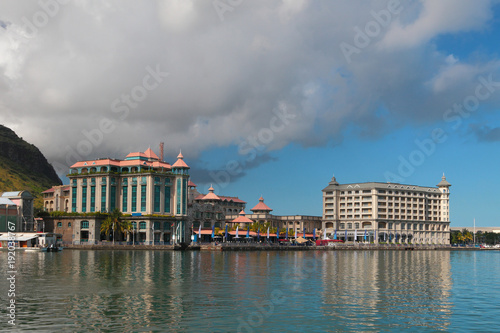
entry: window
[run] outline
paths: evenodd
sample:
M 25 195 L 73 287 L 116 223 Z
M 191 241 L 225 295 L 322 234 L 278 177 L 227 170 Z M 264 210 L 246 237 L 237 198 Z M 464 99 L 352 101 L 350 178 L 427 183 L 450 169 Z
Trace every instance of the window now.
M 111 186 L 110 191 L 110 212 L 114 210 L 116 207 L 116 186 Z
M 101 212 L 105 212 L 106 210 L 106 185 L 102 185 L 101 188 Z M 105 178 L 102 179 L 105 180 Z
M 128 207 L 127 208 L 128 202 L 128 187 L 126 186 L 122 188 L 122 211 L 125 212 L 127 211 Z
M 352 229 L 352 223 L 348 223 L 347 225 L 347 229 Z
M 87 187 L 82 187 L 82 212 L 86 212 L 87 206 Z
M 168 186 L 165 187 L 164 202 L 164 212 L 166 213 L 170 213 L 170 198 L 171 194 L 170 187 Z
M 177 200 L 176 214 L 181 214 L 181 179 L 178 179 L 177 182 L 176 186 L 177 188 L 177 195 L 176 202 Z
M 77 189 L 78 188 L 74 187 L 72 189 L 72 212 L 76 212 L 77 210 Z M 76 181 L 76 179 L 73 180 Z
M 359 223 L 355 223 L 355 229 L 359 229 Z
M 141 221 L 139 224 L 139 229 L 142 230 L 146 229 L 146 223 L 145 221 Z
M 155 185 L 154 188 L 154 212 L 160 212 L 160 196 L 161 190 L 159 185 Z
M 91 190 L 90 207 L 90 212 L 95 212 L 95 186 L 91 186 Z
M 136 212 L 137 202 L 137 186 L 133 184 L 132 189 L 131 207 L 131 211 L 133 212 Z
M 88 229 L 89 227 L 89 221 L 82 221 L 81 224 L 81 229 Z
M 340 229 L 345 229 L 345 223 L 340 223 Z
M 62 227 L 62 222 L 58 222 L 57 225 L 57 227 Z
M 68 227 L 71 227 L 71 222 L 68 222 Z
M 147 189 L 145 185 L 141 186 L 141 212 L 145 212 L 146 210 L 146 189 Z

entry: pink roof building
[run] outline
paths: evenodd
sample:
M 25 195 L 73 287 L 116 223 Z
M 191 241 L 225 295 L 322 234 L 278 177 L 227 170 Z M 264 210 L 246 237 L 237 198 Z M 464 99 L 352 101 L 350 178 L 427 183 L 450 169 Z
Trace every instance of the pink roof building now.
M 260 197 L 259 199 L 259 203 L 254 207 L 250 210 L 255 214 L 264 214 L 269 213 L 273 210 L 265 204 L 264 201 L 263 197 Z

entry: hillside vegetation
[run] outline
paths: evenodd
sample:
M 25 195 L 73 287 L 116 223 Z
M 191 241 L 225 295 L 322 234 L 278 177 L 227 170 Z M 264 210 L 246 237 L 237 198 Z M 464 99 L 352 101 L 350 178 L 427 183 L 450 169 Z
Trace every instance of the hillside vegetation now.
M 0 192 L 10 191 L 27 190 L 35 196 L 35 208 L 42 208 L 43 203 L 41 192 L 55 185 L 61 185 L 62 183 L 51 164 L 50 164 L 36 146 L 28 143 L 21 138 L 17 136 L 15 132 L 0 124 Z

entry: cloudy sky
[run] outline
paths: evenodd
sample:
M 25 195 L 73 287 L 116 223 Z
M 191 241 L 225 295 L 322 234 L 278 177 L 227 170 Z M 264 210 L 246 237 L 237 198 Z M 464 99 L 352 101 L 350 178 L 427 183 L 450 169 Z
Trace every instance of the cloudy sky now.
M 173 163 L 180 149 L 192 170 L 192 179 L 203 193 L 212 183 L 218 194 L 240 196 L 252 208 L 262 194 L 276 214 L 321 215 L 321 192 L 334 173 L 340 183 L 375 181 L 435 186 L 444 172 L 452 186 L 452 225 L 470 227 L 475 217 L 478 225 L 500 225 L 499 167 L 500 107 L 499 1 L 439 0 L 406 1 L 390 0 L 214 0 L 102 1 L 67 0 L 13 1 L 0 2 L 0 122 L 16 131 L 21 137 L 39 147 L 62 177 L 70 164 L 80 160 L 102 157 L 122 158 L 130 151 L 158 150 L 159 141 L 165 143 L 165 161 Z

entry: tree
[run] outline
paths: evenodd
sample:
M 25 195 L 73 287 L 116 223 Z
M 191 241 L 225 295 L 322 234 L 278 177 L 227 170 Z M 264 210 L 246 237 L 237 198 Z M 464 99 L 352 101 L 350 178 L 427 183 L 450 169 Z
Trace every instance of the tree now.
M 122 212 L 118 209 L 114 209 L 102 223 L 101 226 L 100 231 L 106 235 L 106 240 L 109 240 L 110 233 L 113 233 L 113 239 L 117 238 L 115 237 L 116 233 L 121 234 L 131 231 L 132 225 L 129 221 L 122 220 Z

